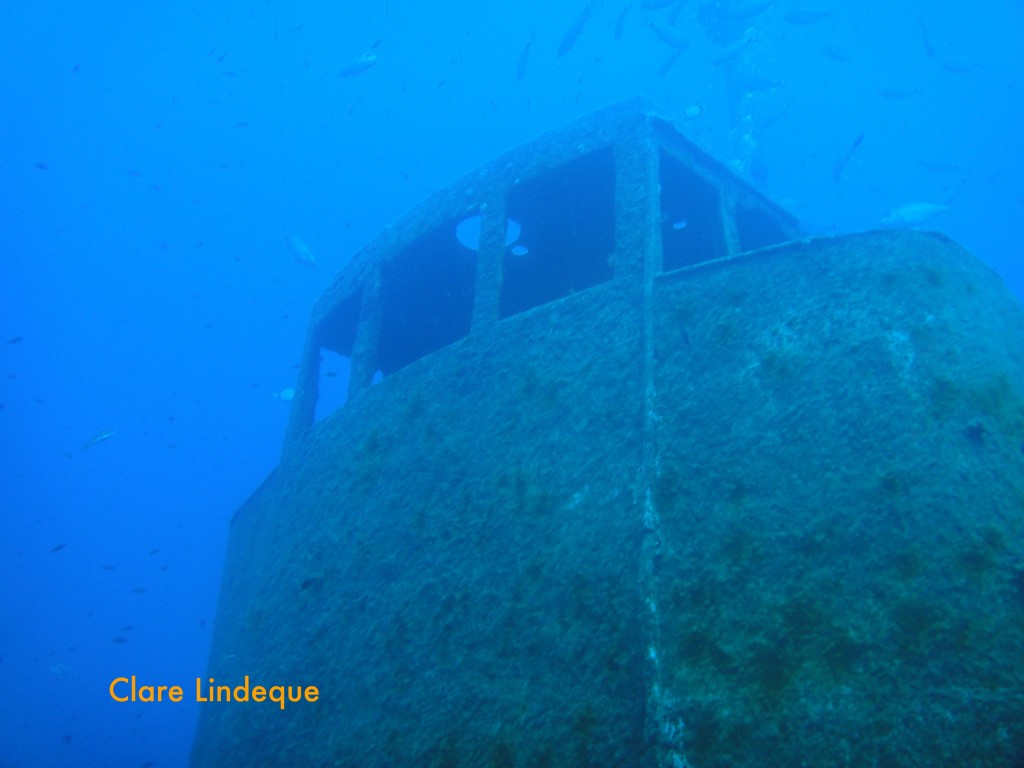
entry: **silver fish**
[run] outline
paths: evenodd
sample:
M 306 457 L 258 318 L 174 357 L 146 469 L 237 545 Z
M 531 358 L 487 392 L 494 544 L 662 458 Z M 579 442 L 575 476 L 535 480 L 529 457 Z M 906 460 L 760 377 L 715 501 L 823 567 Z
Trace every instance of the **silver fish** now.
M 83 452 L 108 439 L 117 433 L 115 430 L 104 430 L 97 433 L 79 448 L 79 453 Z
M 584 8 L 580 14 L 566 31 L 560 43 L 557 53 L 559 58 L 569 52 L 586 25 L 596 12 L 598 5 L 597 0 L 591 0 Z
M 920 226 L 951 210 L 952 205 L 959 196 L 967 184 L 970 175 L 968 171 L 955 187 L 943 198 L 941 203 L 921 202 L 911 202 L 893 208 L 882 220 L 883 225 L 900 228 L 911 228 Z
M 649 26 L 656 36 L 664 43 L 674 48 L 682 50 L 689 47 L 688 41 L 677 30 L 670 26 L 656 21 L 651 21 Z
M 882 219 L 882 223 L 888 226 L 900 228 L 912 228 L 928 223 L 940 215 L 949 211 L 951 207 L 947 204 L 940 204 L 924 202 L 914 202 L 901 205 L 893 209 Z
M 341 69 L 336 77 L 341 78 L 347 78 L 361 74 L 369 69 L 377 63 L 377 56 L 372 53 L 368 53 L 359 57 Z
M 296 236 L 290 234 L 286 236 L 291 247 L 296 261 L 307 266 L 314 267 L 317 265 L 317 260 L 305 242 Z

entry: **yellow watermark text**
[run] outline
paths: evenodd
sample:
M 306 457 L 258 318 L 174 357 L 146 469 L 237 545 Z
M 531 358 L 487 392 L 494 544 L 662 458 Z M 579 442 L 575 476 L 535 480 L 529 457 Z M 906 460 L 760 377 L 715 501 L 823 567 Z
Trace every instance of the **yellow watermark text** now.
M 241 684 L 233 686 L 217 684 L 214 678 L 208 678 L 205 683 L 202 678 L 195 678 L 195 701 L 199 703 L 242 703 L 249 702 L 262 703 L 269 702 L 284 711 L 287 704 L 318 701 L 320 694 L 318 686 L 286 685 L 252 685 L 247 674 Z M 136 676 L 118 677 L 110 682 L 109 692 L 112 699 L 120 703 L 133 702 L 153 703 L 165 701 L 175 703 L 183 701 L 185 696 L 183 687 L 178 685 L 156 685 L 140 683 Z

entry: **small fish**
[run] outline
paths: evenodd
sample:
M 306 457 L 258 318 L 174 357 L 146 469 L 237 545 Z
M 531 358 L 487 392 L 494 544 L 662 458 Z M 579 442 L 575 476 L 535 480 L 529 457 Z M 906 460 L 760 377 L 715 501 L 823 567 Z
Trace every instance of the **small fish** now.
M 913 228 L 927 223 L 950 210 L 953 204 L 967 185 L 970 175 L 969 170 L 961 179 L 942 199 L 941 203 L 921 202 L 915 202 L 904 204 L 893 209 L 883 218 L 882 223 L 888 226 L 900 228 Z
M 117 432 L 114 430 L 104 430 L 97 433 L 79 448 L 79 454 L 111 438 Z
M 711 57 L 710 62 L 712 65 L 717 66 L 734 61 L 739 58 L 749 41 L 747 38 L 742 38 L 721 49 Z
M 34 162 L 34 167 L 40 170 L 48 170 L 49 167 L 47 163 L 40 161 Z
M 528 42 L 524 46 L 517 61 L 516 74 L 516 81 L 521 82 L 524 78 L 527 71 L 530 53 L 535 42 L 536 29 Z
M 656 36 L 664 43 L 674 48 L 681 50 L 688 48 L 689 44 L 680 32 L 668 25 L 657 21 L 651 21 L 649 26 Z
M 968 73 L 972 71 L 978 66 L 977 61 L 970 57 L 953 55 L 945 58 L 942 62 L 942 68 L 951 73 L 960 74 Z
M 55 553 L 60 551 L 64 549 L 66 544 L 60 543 L 51 548 L 50 553 Z
M 914 202 L 899 206 L 893 209 L 881 220 L 887 226 L 899 228 L 912 228 L 928 223 L 940 215 L 949 211 L 951 207 L 947 204 L 939 204 L 924 202 Z
M 685 0 L 677 0 L 668 13 L 667 18 L 669 25 L 674 26 L 677 22 L 681 14 L 683 8 L 685 4 Z
M 14 336 L 7 341 L 7 344 L 10 345 L 18 344 L 24 340 L 24 338 L 20 336 Z
M 338 73 L 337 78 L 346 78 L 356 76 L 367 71 L 377 63 L 377 56 L 372 53 L 368 53 L 361 56 L 342 68 Z
M 932 59 L 936 58 L 936 51 L 930 39 L 926 24 L 923 18 L 918 17 L 918 21 L 921 28 L 924 48 L 927 57 Z
M 849 62 L 851 57 L 847 51 L 835 45 L 828 45 L 822 52 L 829 58 L 838 63 L 845 63 Z
M 861 133 L 857 137 L 850 148 L 845 155 L 840 158 L 835 164 L 833 168 L 833 179 L 836 184 L 840 184 L 842 171 L 864 139 L 865 134 Z
M 123 644 L 128 642 L 128 638 L 123 636 L 120 636 L 113 638 L 112 642 L 116 644 Z
M 317 260 L 305 242 L 296 236 L 288 234 L 287 239 L 292 249 L 296 261 L 310 267 L 315 267 L 317 264 Z
M 566 31 L 562 38 L 556 55 L 560 58 L 569 52 L 574 46 L 579 36 L 586 25 L 596 12 L 598 4 L 598 0 L 591 0 L 584 8 L 578 16 Z
M 660 77 L 667 75 L 679 60 L 683 54 L 683 50 L 676 48 L 659 67 L 656 74 Z
M 621 41 L 624 32 L 626 19 L 632 7 L 632 2 L 628 2 L 622 9 L 617 16 L 614 25 L 613 33 L 616 41 Z

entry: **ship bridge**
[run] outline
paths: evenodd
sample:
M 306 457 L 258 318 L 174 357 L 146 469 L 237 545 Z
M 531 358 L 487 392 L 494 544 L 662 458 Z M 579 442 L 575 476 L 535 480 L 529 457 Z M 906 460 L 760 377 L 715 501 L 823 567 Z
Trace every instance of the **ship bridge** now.
M 377 381 L 467 337 L 487 334 L 499 322 L 601 286 L 607 295 L 635 294 L 637 311 L 643 309 L 651 282 L 658 276 L 791 240 L 800 234 L 793 218 L 731 173 L 686 138 L 648 103 L 638 98 L 600 112 L 506 154 L 424 201 L 358 253 L 316 304 L 288 433 L 289 444 L 313 424 L 319 384 L 328 384 L 317 374 L 323 349 L 351 360 L 347 397 L 355 398 Z
M 354 256 L 313 309 L 281 462 L 232 520 L 208 675 L 223 685 L 317 685 L 320 699 L 277 706 L 204 703 L 193 753 L 193 766 L 492 767 L 858 765 L 1020 765 L 1024 744 L 1024 312 L 993 273 L 957 244 L 937 233 L 883 231 L 804 239 L 792 218 L 688 140 L 650 105 L 635 100 L 602 111 L 515 149 L 422 202 Z M 344 406 L 330 410 L 321 360 L 332 353 L 351 360 Z

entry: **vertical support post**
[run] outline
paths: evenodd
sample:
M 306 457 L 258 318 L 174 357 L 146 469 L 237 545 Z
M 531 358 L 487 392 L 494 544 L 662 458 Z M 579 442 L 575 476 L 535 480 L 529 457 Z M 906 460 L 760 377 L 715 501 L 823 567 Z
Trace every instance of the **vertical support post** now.
M 381 269 L 379 263 L 367 280 L 362 294 L 359 321 L 352 353 L 348 397 L 350 401 L 356 399 L 362 391 L 371 386 L 374 374 L 377 370 L 377 352 L 380 340 L 382 313 L 380 299 Z
M 503 275 L 503 264 L 505 253 L 505 234 L 507 223 L 504 195 L 504 188 L 496 193 L 491 193 L 482 206 L 480 214 L 481 220 L 479 249 L 477 254 L 474 302 L 471 333 L 478 331 L 496 322 L 500 317 L 500 306 Z
M 726 250 L 726 256 L 734 256 L 740 252 L 739 236 L 736 221 L 737 200 L 735 191 L 725 189 L 720 185 L 716 185 L 719 191 L 724 239 Z
M 638 120 L 644 120 L 644 128 L 626 134 L 615 143 L 615 237 L 616 249 L 613 266 L 615 279 L 627 281 L 638 288 L 646 287 L 660 266 L 661 238 L 656 149 L 653 145 L 646 119 L 641 116 Z
M 620 210 L 629 207 L 631 214 L 620 213 L 620 225 L 625 230 L 633 229 L 630 258 L 634 277 L 638 284 L 643 311 L 643 405 L 642 454 L 637 485 L 638 506 L 642 516 L 642 538 L 638 578 L 644 601 L 642 612 L 647 670 L 646 735 L 649 743 L 656 745 L 654 765 L 660 768 L 687 765 L 683 748 L 683 723 L 674 703 L 675 698 L 667 687 L 661 659 L 663 647 L 659 603 L 659 563 L 662 550 L 660 518 L 653 491 L 659 471 L 658 434 L 659 418 L 655 377 L 655 283 L 658 274 L 664 270 L 661 235 L 660 149 L 649 119 L 644 117 L 642 134 L 632 140 L 630 152 L 620 152 L 617 158 L 617 194 L 620 200 Z
M 282 448 L 282 458 L 290 451 L 304 432 L 312 426 L 315 420 L 315 409 L 319 394 L 319 376 L 320 352 L 319 329 L 313 326 L 307 335 L 299 367 L 299 374 L 294 389 L 294 394 Z

